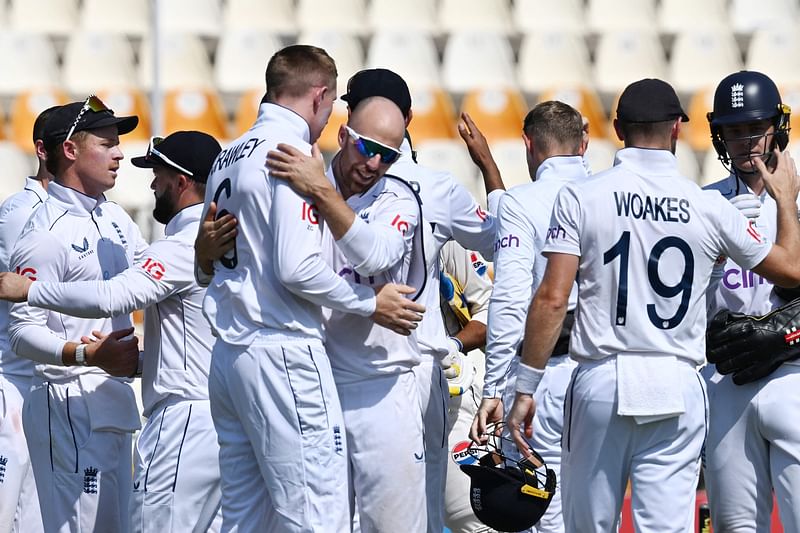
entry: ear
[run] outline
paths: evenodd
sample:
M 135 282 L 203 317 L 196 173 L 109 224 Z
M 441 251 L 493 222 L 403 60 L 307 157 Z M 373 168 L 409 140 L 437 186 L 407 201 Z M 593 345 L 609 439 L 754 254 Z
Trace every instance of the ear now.
M 528 153 L 533 154 L 533 143 L 531 139 L 527 134 L 523 132 L 522 134 L 522 138 L 524 142 L 526 150 Z
M 410 109 L 409 108 L 408 115 L 405 120 L 406 129 L 407 128 L 412 120 L 413 116 L 413 111 Z
M 34 144 L 35 148 L 35 153 L 38 159 L 42 161 L 46 161 L 47 157 L 45 148 L 42 140 L 36 140 Z
M 323 86 L 321 87 L 314 87 L 313 109 L 313 113 L 317 114 L 327 93 L 328 88 Z
M 623 142 L 625 141 L 624 135 L 620 127 L 619 121 L 616 117 L 613 121 L 613 126 L 618 139 Z
M 671 139 L 677 140 L 679 136 L 681 128 L 682 128 L 682 122 L 680 117 L 678 117 L 673 125 L 672 129 L 671 130 Z
M 338 136 L 338 142 L 340 149 L 344 149 L 347 139 L 349 135 L 346 129 L 345 124 L 341 124 L 339 129 Z
M 181 194 L 191 186 L 191 178 L 182 173 L 176 173 L 177 177 L 177 187 L 180 194 Z
M 67 160 L 72 161 L 76 160 L 79 152 L 79 148 L 76 142 L 71 140 L 65 140 L 61 145 L 61 149 L 63 154 Z

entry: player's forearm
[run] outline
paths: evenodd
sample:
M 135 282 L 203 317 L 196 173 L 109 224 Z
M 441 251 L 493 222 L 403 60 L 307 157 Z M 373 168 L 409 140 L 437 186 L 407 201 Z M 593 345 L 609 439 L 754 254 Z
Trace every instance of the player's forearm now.
M 40 363 L 52 365 L 69 365 L 74 364 L 74 354 L 76 343 L 70 343 L 56 337 L 52 333 L 48 328 L 42 326 L 28 325 L 16 325 L 12 322 L 9 331 L 9 340 L 12 348 L 17 355 Z
M 454 336 L 462 343 L 464 352 L 468 352 L 474 349 L 480 348 L 484 346 L 486 341 L 486 326 L 485 324 L 475 320 L 471 320 Z
M 338 240 L 344 236 L 353 224 L 355 218 L 355 214 L 339 193 L 332 187 L 321 188 L 315 189 L 312 193 L 312 198 L 319 214 L 325 221 L 335 240 Z
M 498 190 L 505 190 L 505 186 L 498 168 L 493 158 L 490 156 L 488 160 L 484 160 L 478 165 L 482 175 L 485 189 L 487 195 L 493 191 Z
M 532 367 L 540 369 L 544 368 L 556 344 L 568 307 L 568 299 L 556 294 L 540 290 L 533 299 L 527 315 L 523 344 L 522 363 Z
M 147 276 L 136 276 L 137 272 L 130 270 L 114 279 L 106 281 L 90 281 L 63 283 L 59 282 L 34 282 L 29 290 L 28 301 L 30 305 L 81 318 L 108 318 L 130 313 L 137 309 L 142 309 L 157 302 L 166 295 L 166 291 L 158 291 L 153 281 Z

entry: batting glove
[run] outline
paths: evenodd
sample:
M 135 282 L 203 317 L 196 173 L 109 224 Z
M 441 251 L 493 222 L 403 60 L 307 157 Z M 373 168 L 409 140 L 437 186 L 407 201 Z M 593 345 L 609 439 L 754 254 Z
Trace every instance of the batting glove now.
M 730 201 L 731 204 L 739 210 L 746 218 L 753 220 L 757 219 L 761 213 L 761 202 L 759 198 L 753 194 L 747 193 L 733 197 Z

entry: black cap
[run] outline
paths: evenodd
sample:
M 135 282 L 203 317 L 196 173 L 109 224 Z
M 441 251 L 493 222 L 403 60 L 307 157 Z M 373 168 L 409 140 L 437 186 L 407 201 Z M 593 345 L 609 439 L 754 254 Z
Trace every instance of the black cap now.
M 378 96 L 392 100 L 400 109 L 404 117 L 408 117 L 411 106 L 411 96 L 408 86 L 401 76 L 390 70 L 381 68 L 362 70 L 353 75 L 348 82 L 347 93 L 340 97 L 347 102 L 351 110 L 355 109 L 360 102 L 366 98 Z
M 680 117 L 683 122 L 689 121 L 688 117 L 683 110 L 677 95 L 671 85 L 659 79 L 648 78 L 632 83 L 626 87 L 619 99 L 617 109 L 617 118 L 626 122 L 635 122 L 646 123 L 667 121 Z
M 159 165 L 168 167 L 184 174 L 200 183 L 206 183 L 214 161 L 222 149 L 215 137 L 199 131 L 177 131 L 164 138 L 152 146 L 157 137 L 153 139 L 146 155 L 132 158 L 131 162 L 135 166 L 141 168 L 153 168 Z
M 91 130 L 116 125 L 120 135 L 131 132 L 138 124 L 138 116 L 115 117 L 111 109 L 106 108 L 99 111 L 94 111 L 88 108 L 83 109 L 88 100 L 66 104 L 55 110 L 47 118 L 44 130 L 43 139 L 46 149 L 65 141 L 70 130 L 75 125 L 73 132 Z M 101 105 L 105 107 L 96 96 L 91 96 Z

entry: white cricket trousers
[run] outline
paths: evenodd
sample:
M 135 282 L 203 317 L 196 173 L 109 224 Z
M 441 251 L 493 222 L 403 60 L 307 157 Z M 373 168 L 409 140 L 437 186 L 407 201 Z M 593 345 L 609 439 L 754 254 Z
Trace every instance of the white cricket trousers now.
M 212 525 L 220 511 L 221 492 L 220 488 L 219 449 L 208 400 L 168 400 L 153 410 L 138 438 L 135 447 L 133 489 L 131 505 L 133 533 L 203 533 L 216 530 Z
M 427 507 L 428 533 L 441 533 L 444 527 L 445 501 L 445 484 L 447 476 L 447 462 L 448 458 L 447 439 L 448 428 L 447 413 L 447 405 L 449 398 L 448 386 L 440 364 L 431 357 L 423 357 L 420 363 L 412 368 L 419 391 L 420 403 L 424 426 L 425 466 L 425 488 Z
M 705 482 L 714 530 L 735 533 L 767 533 L 771 531 L 772 493 L 774 489 L 784 530 L 788 533 L 800 533 L 800 425 L 796 417 L 800 410 L 800 365 L 784 364 L 772 374 L 758 381 L 740 386 L 734 384 L 731 377 L 717 374 L 712 364 L 703 369 L 703 374 L 707 381 L 710 409 L 709 429 L 705 451 Z
M 0 374 L 0 532 L 25 533 L 39 533 L 43 529 L 35 483 L 23 427 L 22 417 L 23 403 L 30 390 L 30 377 L 13 376 Z
M 413 371 L 401 374 L 371 377 L 360 381 L 338 385 L 340 397 L 347 427 L 347 439 L 352 479 L 352 485 L 361 533 L 423 533 L 427 526 L 425 492 L 425 454 L 422 430 L 423 424 L 416 381 Z M 325 531 L 344 531 L 330 528 Z
M 565 403 L 565 421 L 562 447 L 562 499 L 565 527 L 567 532 L 600 533 L 616 531 L 628 479 L 632 487 L 632 506 L 634 529 L 639 533 L 685 533 L 694 531 L 695 498 L 701 451 L 705 435 L 707 406 L 704 383 L 700 375 L 690 364 L 680 365 L 682 392 L 686 411 L 682 415 L 639 425 L 633 417 L 617 415 L 617 391 L 616 358 L 612 357 L 599 362 L 581 363 L 574 372 Z
M 78 377 L 60 382 L 45 381 L 34 376 L 29 396 L 24 404 L 23 421 L 38 491 L 44 529 L 48 533 L 84 532 L 107 533 L 127 533 L 130 529 L 129 505 L 132 482 L 132 427 L 112 429 L 107 425 L 115 419 L 127 426 L 134 416 L 138 422 L 133 392 L 130 385 L 102 377 L 103 384 L 89 391 Z
M 263 337 L 249 346 L 230 345 L 218 339 L 213 347 L 209 383 L 211 411 L 220 446 L 219 461 L 222 495 L 222 531 L 251 532 L 350 532 L 350 517 L 347 472 L 347 446 L 341 409 L 328 358 L 320 341 L 288 331 Z

